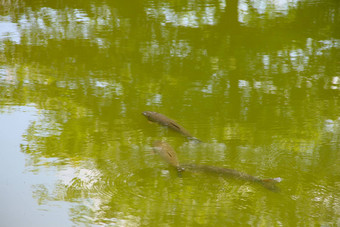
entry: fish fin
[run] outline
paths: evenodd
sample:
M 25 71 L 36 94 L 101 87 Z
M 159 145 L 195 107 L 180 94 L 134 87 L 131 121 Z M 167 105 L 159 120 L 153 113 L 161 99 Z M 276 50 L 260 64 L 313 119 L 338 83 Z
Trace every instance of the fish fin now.
M 172 122 L 168 123 L 170 124 L 179 130 L 180 130 L 180 128 L 176 123 Z
M 166 153 L 171 157 L 173 157 L 171 153 L 169 152 Z

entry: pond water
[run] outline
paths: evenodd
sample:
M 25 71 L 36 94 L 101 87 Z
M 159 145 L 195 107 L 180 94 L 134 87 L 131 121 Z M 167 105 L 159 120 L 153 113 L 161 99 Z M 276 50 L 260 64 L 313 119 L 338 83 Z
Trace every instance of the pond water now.
M 149 0 L 132 2 L 122 1 L 12 1 L 2 0 L 0 10 L 0 193 L 1 226 L 287 226 L 340 226 L 340 2 L 336 0 L 301 0 L 249 1 L 243 0 L 173 1 Z M 152 143 L 156 140 L 164 140 L 173 147 L 181 164 L 192 164 L 233 169 L 263 179 L 280 177 L 279 191 L 272 191 L 252 182 L 198 171 L 185 171 L 180 175 L 157 155 L 153 154 Z M 151 123 L 142 115 L 142 111 L 155 111 L 174 119 L 203 143 L 192 142 L 180 134 L 156 123 Z

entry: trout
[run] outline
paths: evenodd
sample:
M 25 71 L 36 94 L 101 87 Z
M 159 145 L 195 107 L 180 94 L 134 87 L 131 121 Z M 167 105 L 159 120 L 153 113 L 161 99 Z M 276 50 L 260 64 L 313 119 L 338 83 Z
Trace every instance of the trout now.
M 200 142 L 201 142 L 200 140 L 194 137 L 183 127 L 176 122 L 174 120 L 170 119 L 164 115 L 156 112 L 149 111 L 145 111 L 142 113 L 149 121 L 156 122 L 161 125 L 171 128 L 173 130 L 178 132 L 186 137 L 190 140 L 194 140 Z
M 163 141 L 155 141 L 153 144 L 153 148 L 155 152 L 156 152 L 160 155 L 162 159 L 172 166 L 176 168 L 179 174 L 184 171 L 189 172 L 198 172 L 210 174 L 214 174 L 222 176 L 230 177 L 246 181 L 257 183 L 261 185 L 267 189 L 278 192 L 279 188 L 275 184 L 281 182 L 281 177 L 270 179 L 261 179 L 257 177 L 232 169 L 225 168 L 221 167 L 208 166 L 204 165 L 186 164 L 180 164 L 177 157 L 175 150 L 167 143 Z

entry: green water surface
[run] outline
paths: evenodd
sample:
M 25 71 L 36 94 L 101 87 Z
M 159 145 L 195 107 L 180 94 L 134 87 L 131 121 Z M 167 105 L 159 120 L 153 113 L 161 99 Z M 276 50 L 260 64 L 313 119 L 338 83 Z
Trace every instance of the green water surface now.
M 340 1 L 336 0 L 195 0 L 173 1 L 154 0 L 126 1 L 119 0 L 109 1 L 84 0 L 80 1 L 57 1 L 1 0 L 0 8 L 0 226 L 252 226 L 340 226 Z M 176 150 L 180 163 L 205 165 L 230 168 L 262 178 L 280 177 L 279 192 L 274 192 L 254 183 L 201 172 L 184 172 L 181 176 L 151 151 L 153 140 L 165 140 Z M 156 111 L 173 118 L 203 143 L 196 143 L 171 130 L 146 120 L 142 111 Z

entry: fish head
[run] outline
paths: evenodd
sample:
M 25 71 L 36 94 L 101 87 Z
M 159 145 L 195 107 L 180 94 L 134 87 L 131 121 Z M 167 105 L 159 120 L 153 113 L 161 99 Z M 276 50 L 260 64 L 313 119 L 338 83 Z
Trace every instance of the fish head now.
M 159 140 L 153 142 L 153 147 L 152 147 L 154 152 L 156 153 L 160 153 L 162 149 L 162 141 L 157 141 Z
M 153 121 L 154 121 L 153 118 L 153 114 L 154 116 L 155 112 L 149 111 L 145 111 L 141 113 L 143 114 L 141 115 L 144 115 L 148 120 Z
M 152 112 L 150 111 L 146 111 L 142 112 L 142 114 L 143 115 L 148 118 L 151 116 Z

